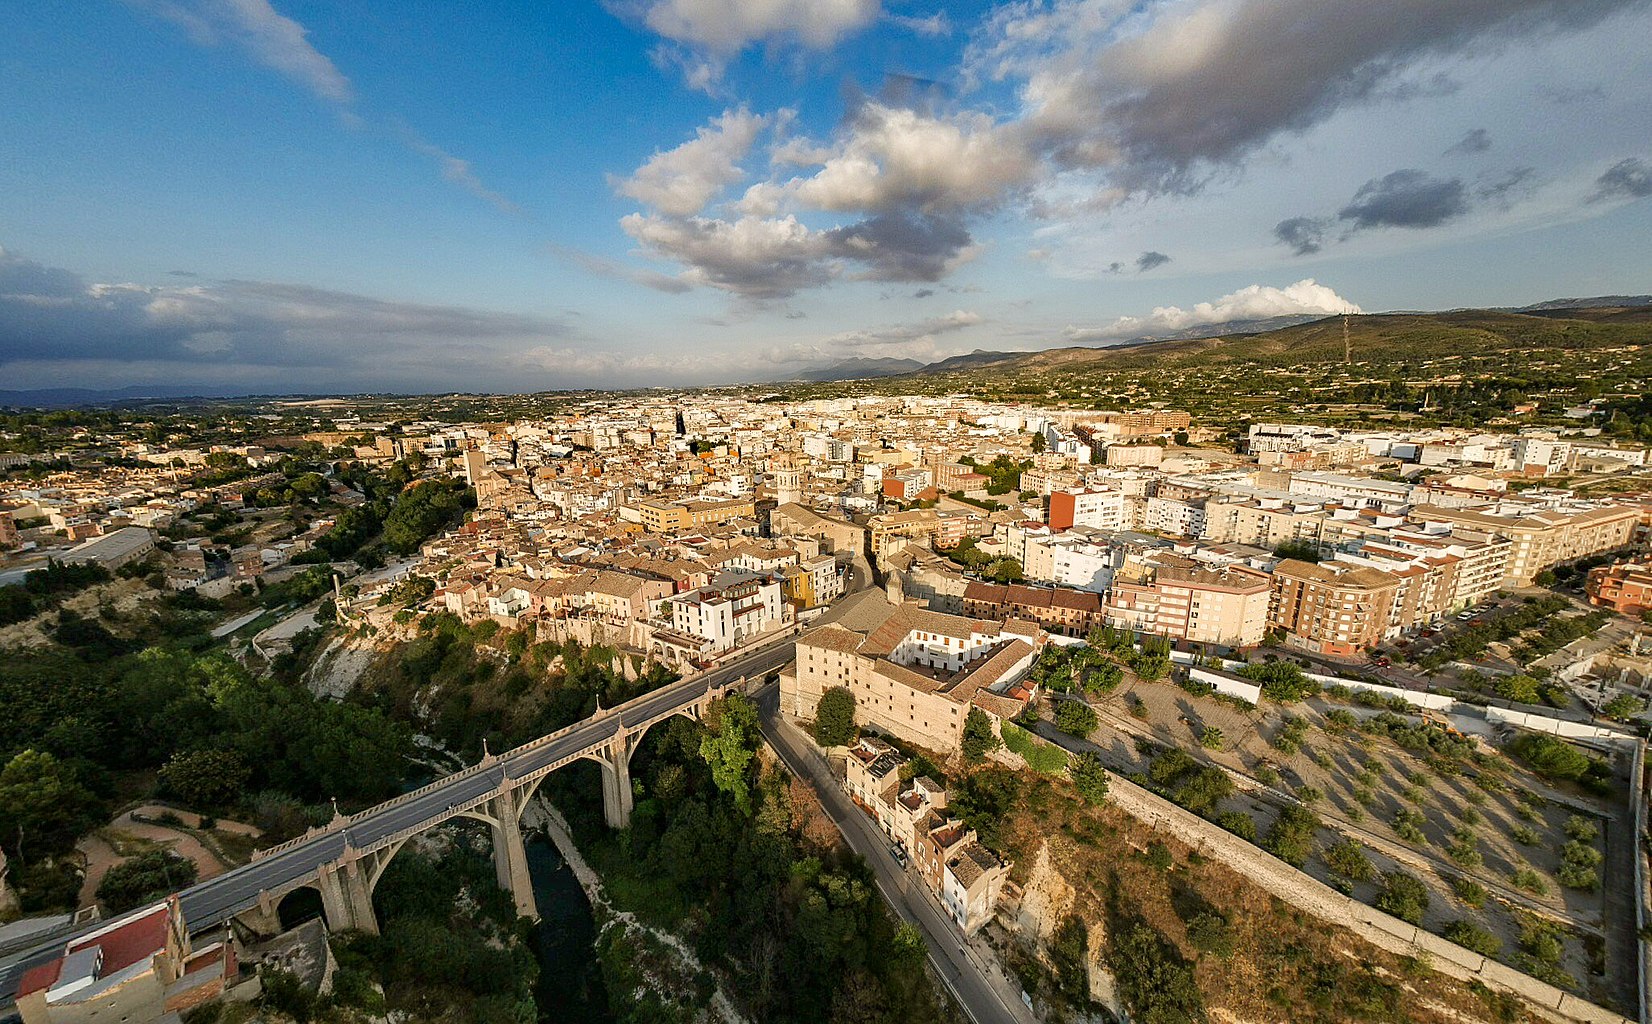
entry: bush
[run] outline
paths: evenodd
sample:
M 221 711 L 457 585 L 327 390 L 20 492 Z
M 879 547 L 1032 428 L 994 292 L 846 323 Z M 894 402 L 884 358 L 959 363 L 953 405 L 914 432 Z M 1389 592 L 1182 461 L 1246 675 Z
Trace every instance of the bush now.
M 1450 923 L 1444 930 L 1444 937 L 1465 948 L 1485 956 L 1494 957 L 1502 952 L 1502 941 L 1490 932 L 1466 919 L 1460 919 Z
M 979 708 L 972 706 L 965 720 L 962 735 L 961 750 L 967 760 L 974 762 L 983 759 L 987 754 L 1001 746 L 1001 741 L 993 729 L 991 718 Z
M 1081 795 L 1089 803 L 1098 804 L 1104 801 L 1108 792 L 1108 776 L 1098 755 L 1090 750 L 1073 755 L 1068 761 L 1067 770 L 1071 779 Z
M 111 913 L 118 914 L 155 902 L 193 884 L 197 877 L 197 868 L 193 862 L 164 850 L 153 850 L 138 855 L 112 867 L 105 875 L 97 888 L 97 896 L 108 908 Z
M 1478 840 L 1472 829 L 1464 827 L 1456 831 L 1447 847 L 1448 856 L 1455 862 L 1463 867 L 1472 868 L 1480 866 L 1483 859 L 1478 847 Z
M 1400 838 L 1415 845 L 1427 845 L 1428 841 L 1422 829 L 1427 820 L 1419 813 L 1407 808 L 1401 808 L 1396 812 L 1394 820 L 1394 830 Z
M 1366 855 L 1362 843 L 1353 839 L 1346 839 L 1325 850 L 1321 857 L 1328 867 L 1338 875 L 1353 881 L 1370 881 L 1376 876 L 1375 869 Z
M 1585 843 L 1591 843 L 1598 837 L 1598 829 L 1594 822 L 1579 815 L 1571 815 L 1563 827 L 1566 834 L 1572 840 Z
M 1217 727 L 1206 727 L 1200 732 L 1199 740 L 1201 747 L 1212 750 L 1222 750 L 1226 741 L 1222 730 Z
M 1097 728 L 1098 720 L 1096 713 L 1086 701 L 1075 699 L 1061 701 L 1055 713 L 1055 725 L 1064 732 L 1077 737 L 1086 737 Z
M 1000 726 L 1006 748 L 1023 758 L 1031 769 L 1045 775 L 1058 775 L 1068 768 L 1068 755 L 1063 749 L 1038 738 L 1013 723 L 1006 722 Z
M 1514 826 L 1509 833 L 1512 840 L 1521 846 L 1535 846 L 1539 841 L 1539 835 L 1535 830 L 1527 826 Z
M 1479 883 L 1465 877 L 1459 876 L 1452 879 L 1450 883 L 1454 894 L 1466 905 L 1476 908 L 1483 907 L 1488 895 L 1487 890 Z
M 1547 894 L 1549 890 L 1548 884 L 1541 874 L 1530 867 L 1515 870 L 1511 875 L 1511 880 L 1516 887 L 1533 894 L 1541 896 Z
M 1303 807 L 1292 805 L 1285 808 L 1269 830 L 1262 844 L 1264 849 L 1293 866 L 1300 868 L 1305 864 L 1312 849 L 1312 841 L 1320 825 L 1318 817 Z
M 1429 905 L 1429 894 L 1426 885 L 1414 876 L 1402 871 L 1397 870 L 1384 873 L 1382 890 L 1376 898 L 1375 905 L 1378 909 L 1415 925 L 1420 925 Z
M 1257 830 L 1254 820 L 1248 814 L 1238 811 L 1228 811 L 1219 815 L 1216 822 L 1220 827 L 1241 838 L 1253 843 L 1257 841 Z
M 1275 661 L 1247 665 L 1240 668 L 1236 674 L 1260 684 L 1264 696 L 1281 703 L 1296 702 L 1321 692 L 1319 684 L 1308 678 L 1294 662 Z

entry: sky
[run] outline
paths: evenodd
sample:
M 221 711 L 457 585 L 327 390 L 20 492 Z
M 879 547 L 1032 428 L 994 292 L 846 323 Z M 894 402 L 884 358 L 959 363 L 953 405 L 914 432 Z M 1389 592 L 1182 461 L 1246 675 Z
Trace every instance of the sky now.
M 960 352 L 1103 344 L 1221 322 L 1278 315 L 1492 306 L 1652 289 L 1652 0 L 1014 0 L 655 0 L 371 3 L 348 0 L 10 0 L 0 14 L 0 389 L 193 386 L 207 393 L 510 391 L 775 380 L 850 358 L 937 359 Z

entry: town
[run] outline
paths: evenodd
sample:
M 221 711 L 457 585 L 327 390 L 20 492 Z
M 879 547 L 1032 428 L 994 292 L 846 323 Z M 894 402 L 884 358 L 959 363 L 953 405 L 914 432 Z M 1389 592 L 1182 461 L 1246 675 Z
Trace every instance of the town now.
M 1643 856 L 1615 822 L 1641 819 L 1641 740 L 1652 674 L 1652 563 L 1645 554 L 1652 518 L 1646 448 L 1607 441 L 1586 424 L 1496 434 L 1449 428 L 1363 431 L 1296 423 L 1252 423 L 1236 442 L 1171 407 L 1095 412 L 923 395 L 752 401 L 713 394 L 562 399 L 546 415 L 495 423 L 373 416 L 346 401 L 271 403 L 249 417 L 56 429 L 55 444 L 9 455 L 0 504 L 5 645 L 40 643 L 53 610 L 59 640 L 132 614 L 148 591 L 209 603 L 239 659 L 304 664 L 312 681 L 352 651 L 418 640 L 440 618 L 476 632 L 613 652 L 630 676 L 692 677 L 788 646 L 794 653 L 767 686 L 778 751 L 847 799 L 880 845 L 860 852 L 912 877 L 976 963 L 1011 962 L 1013 922 L 1039 882 L 1001 837 L 984 841 L 978 778 L 956 766 L 992 764 L 1066 778 L 1210 855 L 1267 861 L 1255 879 L 1281 896 L 1311 884 L 1467 946 L 1464 974 L 1504 991 L 1586 1007 L 1631 1006 L 1646 952 L 1638 931 Z M 202 997 L 177 901 L 136 918 L 172 1000 Z M 57 1020 L 80 998 L 38 972 L 16 979 L 25 1024 Z M 1355 765 L 1329 748 L 1373 732 L 1397 742 L 1396 758 Z M 217 992 L 234 990 L 235 932 L 210 949 Z M 1417 954 L 1424 935 L 1377 928 L 1378 946 Z M 1472 763 L 1482 791 L 1430 796 Z M 1013 1019 L 1026 986 L 988 969 Z M 605 794 L 610 824 L 628 825 L 632 796 Z M 1584 768 L 1555 770 L 1540 743 L 1557 745 Z M 1550 480 L 1626 483 L 1588 495 Z M 1458 918 L 1424 910 L 1431 903 L 1486 908 Z M 373 915 L 357 909 L 331 925 L 366 928 Z M 80 945 L 51 971 L 82 972 Z M 1301 756 L 1310 729 L 1336 742 Z M 1565 797 L 1566 777 L 1595 787 Z

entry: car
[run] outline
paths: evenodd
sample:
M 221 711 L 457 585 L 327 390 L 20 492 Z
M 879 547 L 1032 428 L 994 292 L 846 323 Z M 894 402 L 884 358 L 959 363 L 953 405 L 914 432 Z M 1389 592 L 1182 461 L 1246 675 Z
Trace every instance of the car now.
M 895 845 L 890 848 L 891 854 L 898 864 L 903 867 L 907 866 L 908 861 L 908 857 L 905 850 L 900 845 Z

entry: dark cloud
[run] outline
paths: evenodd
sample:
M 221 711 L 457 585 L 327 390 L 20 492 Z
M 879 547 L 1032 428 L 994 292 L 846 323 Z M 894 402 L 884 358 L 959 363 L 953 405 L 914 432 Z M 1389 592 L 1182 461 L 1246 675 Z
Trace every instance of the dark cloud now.
M 1278 240 L 1292 249 L 1295 255 L 1308 255 L 1321 251 L 1328 224 L 1325 219 L 1300 216 L 1281 221 L 1274 229 L 1274 235 Z
M 654 290 L 670 294 L 683 294 L 693 289 L 690 283 L 670 275 L 631 266 L 575 248 L 552 243 L 548 248 L 555 255 L 572 263 L 593 274 L 632 282 Z
M 1039 94 L 1046 98 L 1031 127 L 1064 163 L 1113 166 L 1116 178 L 1127 187 L 1183 190 L 1199 187 L 1208 167 L 1235 163 L 1281 133 L 1303 131 L 1351 104 L 1437 91 L 1450 80 L 1405 77 L 1421 61 L 1484 46 L 1499 39 L 1581 29 L 1639 0 L 1316 0 L 1236 0 L 1230 4 L 1171 7 L 1143 31 L 1096 47 L 1096 36 L 1050 16 L 1044 37 L 1035 36 L 1036 14 L 1017 25 L 1024 41 L 1007 38 L 993 53 L 996 72 L 1043 73 Z M 1026 48 L 1029 33 L 1035 53 L 1002 59 L 1003 49 Z M 1062 32 L 1076 38 L 1070 45 L 1060 42 Z
M 1466 190 L 1461 179 L 1435 179 L 1422 170 L 1402 169 L 1369 181 L 1357 191 L 1352 201 L 1338 213 L 1339 218 L 1350 223 L 1350 231 L 1385 227 L 1432 228 L 1465 214 L 1468 209 Z
M 895 213 L 872 217 L 853 225 L 827 231 L 822 234 L 834 256 L 863 264 L 866 269 L 855 276 L 870 280 L 935 282 L 943 277 L 971 245 L 972 239 L 961 218 Z
M 1168 255 L 1155 251 L 1144 251 L 1136 260 L 1137 271 L 1143 274 L 1173 261 Z
M 176 269 L 167 272 L 169 276 L 184 278 L 197 278 L 201 276 L 198 272 Z
M 920 299 L 930 297 L 936 294 L 934 288 L 921 288 L 913 293 L 913 298 Z
M 1631 157 L 1618 162 L 1597 178 L 1594 190 L 1589 197 L 1590 202 L 1621 198 L 1637 199 L 1652 196 L 1652 165 L 1638 158 Z
M 1489 130 L 1482 128 L 1475 128 L 1466 133 L 1461 139 L 1446 150 L 1444 155 L 1453 156 L 1466 156 L 1487 152 L 1492 146 Z
M 570 332 L 563 321 L 540 317 L 388 301 L 300 285 L 234 280 L 187 286 L 88 283 L 70 271 L 50 267 L 0 250 L 0 365 L 23 361 L 86 360 L 276 368 L 350 368 L 394 371 L 396 364 L 448 358 L 470 346 L 508 348 L 510 343 L 566 337 Z
M 1476 186 L 1475 193 L 1478 198 L 1508 207 L 1515 198 L 1529 193 L 1536 174 L 1535 168 L 1528 166 L 1513 169 L 1503 176 L 1489 180 L 1484 180 Z

